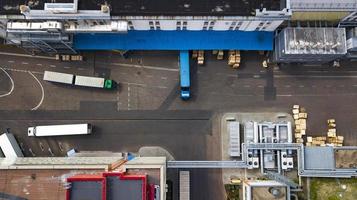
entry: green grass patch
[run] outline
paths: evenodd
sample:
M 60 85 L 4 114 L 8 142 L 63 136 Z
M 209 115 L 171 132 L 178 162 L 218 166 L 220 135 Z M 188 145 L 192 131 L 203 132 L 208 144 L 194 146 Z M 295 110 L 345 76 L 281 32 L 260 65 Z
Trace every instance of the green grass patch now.
M 313 178 L 311 179 L 310 190 L 310 196 L 311 200 L 355 200 L 357 196 L 357 179 L 354 178 L 350 179 L 346 179 L 324 178 Z
M 229 184 L 225 184 L 225 188 L 227 196 L 227 200 L 239 200 L 239 193 L 240 185 Z

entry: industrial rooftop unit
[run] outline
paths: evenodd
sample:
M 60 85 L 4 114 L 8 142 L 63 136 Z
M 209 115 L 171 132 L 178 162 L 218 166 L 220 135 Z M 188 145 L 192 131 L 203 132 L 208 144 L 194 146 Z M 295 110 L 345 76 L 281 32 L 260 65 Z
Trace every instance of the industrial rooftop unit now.
M 343 56 L 347 53 L 346 42 L 346 34 L 344 28 L 286 28 L 278 34 L 275 40 L 275 46 L 274 57 L 277 62 L 326 62 L 332 61 L 339 58 Z

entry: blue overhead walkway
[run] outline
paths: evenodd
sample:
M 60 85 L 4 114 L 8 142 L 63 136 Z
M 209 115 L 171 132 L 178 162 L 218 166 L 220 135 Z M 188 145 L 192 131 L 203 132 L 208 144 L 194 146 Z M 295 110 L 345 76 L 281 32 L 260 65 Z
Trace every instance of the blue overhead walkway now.
M 74 35 L 74 48 L 78 50 L 112 50 L 116 49 L 125 50 L 192 50 L 196 49 L 203 50 L 212 50 L 217 49 L 226 50 L 230 49 L 243 50 L 273 50 L 273 32 L 257 31 L 162 31 L 154 30 L 152 31 L 128 31 L 128 33 L 118 34 L 120 33 L 99 33 L 95 34 L 89 33 L 79 33 Z

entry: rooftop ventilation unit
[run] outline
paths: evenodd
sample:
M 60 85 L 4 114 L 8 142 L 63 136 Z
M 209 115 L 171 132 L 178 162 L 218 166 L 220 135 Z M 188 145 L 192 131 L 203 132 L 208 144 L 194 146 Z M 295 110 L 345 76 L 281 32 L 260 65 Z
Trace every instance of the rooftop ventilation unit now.
M 74 3 L 45 3 L 44 6 L 44 10 L 47 11 L 55 13 L 76 13 L 78 8 L 78 0 L 74 0 Z

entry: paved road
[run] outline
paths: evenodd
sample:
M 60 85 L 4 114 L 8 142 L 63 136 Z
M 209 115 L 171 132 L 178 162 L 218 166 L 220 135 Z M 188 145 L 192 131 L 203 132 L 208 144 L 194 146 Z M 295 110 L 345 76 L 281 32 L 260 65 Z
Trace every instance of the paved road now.
M 178 73 L 177 58 L 175 54 L 164 52 L 159 52 L 155 54 L 141 53 L 130 59 L 123 59 L 118 54 L 110 52 L 102 53 L 91 53 L 85 54 L 86 61 L 80 62 L 61 62 L 57 61 L 52 58 L 31 58 L 26 55 L 14 53 L 6 53 L 0 52 L 0 68 L 6 71 L 0 70 L 1 81 L 4 83 L 0 88 L 0 109 L 17 110 L 29 110 L 41 103 L 38 107 L 39 110 L 79 110 L 81 101 L 108 101 L 115 102 L 117 106 L 117 110 L 157 109 L 167 94 L 175 87 L 178 80 Z M 72 87 L 65 85 L 49 83 L 41 80 L 45 70 L 92 76 L 98 76 L 113 79 L 119 82 L 119 89 L 114 91 L 107 91 L 99 89 Z M 3 94 L 10 90 L 12 86 L 9 79 L 5 73 L 8 73 L 14 82 L 14 88 L 13 92 L 5 97 L 1 96 Z M 155 64 L 153 60 L 157 61 Z
M 17 110 L 29 110 L 38 105 L 42 94 L 39 84 L 30 72 L 39 79 L 44 70 L 62 71 L 86 75 L 95 75 L 113 78 L 123 83 L 119 91 L 112 92 L 79 88 L 69 88 L 40 81 L 45 91 L 44 100 L 38 112 L 0 112 L 0 130 L 10 127 L 23 145 L 27 155 L 31 154 L 29 148 L 37 155 L 49 155 L 48 146 L 52 148 L 54 154 L 63 154 L 65 150 L 75 147 L 86 150 L 136 151 L 141 145 L 159 145 L 168 149 L 178 159 L 219 159 L 220 137 L 216 114 L 233 111 L 265 112 L 263 111 L 290 112 L 293 103 L 306 107 L 309 115 L 308 135 L 323 135 L 326 131 L 326 118 L 336 118 L 338 134 L 344 135 L 346 145 L 356 145 L 356 137 L 353 132 L 357 129 L 356 121 L 357 117 L 356 103 L 357 93 L 357 71 L 354 67 L 356 63 L 343 64 L 339 69 L 323 66 L 311 66 L 307 67 L 293 66 L 272 67 L 267 70 L 260 67 L 263 57 L 254 52 L 242 52 L 242 67 L 238 70 L 234 70 L 227 66 L 226 61 L 217 61 L 206 51 L 206 66 L 192 65 L 191 73 L 193 98 L 189 101 L 181 101 L 178 92 L 178 79 L 177 52 L 138 52 L 125 61 L 112 53 L 105 52 L 87 55 L 88 61 L 81 63 L 68 63 L 40 58 L 34 59 L 4 55 L 0 55 L 0 64 L 12 78 L 15 84 L 13 92 L 5 97 L 0 97 L 0 109 Z M 97 127 L 94 134 L 88 137 L 28 138 L 26 134 L 26 127 L 35 124 L 64 123 L 71 119 L 80 122 L 91 122 Z M 220 187 L 220 172 L 194 172 L 194 191 L 200 191 L 216 179 L 215 184 L 211 184 L 212 189 Z M 8 93 L 11 89 L 11 84 L 6 74 L 0 71 L 0 95 Z M 195 199 L 221 199 L 211 193 L 194 192 Z M 209 110 L 209 119 L 189 120 L 200 115 L 197 110 Z M 177 116 L 177 111 L 186 117 L 160 120 L 164 117 Z M 60 110 L 57 112 L 49 112 L 45 110 Z M 23 118 L 16 121 L 16 116 Z
M 129 111 L 125 112 L 101 111 L 92 110 L 86 111 L 65 111 L 47 112 L 39 111 L 35 112 L 27 111 L 2 111 L 0 115 L 0 130 L 6 130 L 8 127 L 24 147 L 25 155 L 31 156 L 31 151 L 38 156 L 50 156 L 49 147 L 55 155 L 64 155 L 69 149 L 74 148 L 79 150 L 92 151 L 99 150 L 104 151 L 123 152 L 127 151 L 136 153 L 141 146 L 161 146 L 169 151 L 177 160 L 188 159 L 194 159 L 203 160 L 208 159 L 206 156 L 206 140 L 211 130 L 211 112 L 201 111 L 191 111 L 187 112 L 171 111 Z M 38 138 L 27 137 L 27 128 L 31 126 L 53 124 L 66 124 L 68 123 L 91 123 L 94 127 L 93 134 L 84 136 L 77 136 Z
M 266 70 L 261 67 L 262 57 L 257 54 L 242 52 L 242 67 L 238 70 L 234 70 L 228 67 L 225 62 L 218 61 L 208 56 L 206 65 L 202 67 L 193 67 L 194 72 L 192 76 L 193 82 L 192 91 L 194 96 L 192 100 L 188 102 L 182 102 L 178 98 L 174 99 L 168 108 L 173 110 L 192 109 L 209 109 L 219 112 L 239 111 L 256 112 L 272 111 L 275 112 L 286 112 L 290 113 L 293 104 L 299 104 L 305 107 L 309 115 L 308 124 L 308 134 L 313 135 L 319 135 L 326 134 L 327 128 L 326 120 L 334 117 L 337 121 L 338 133 L 346 137 L 346 145 L 356 145 L 356 137 L 353 131 L 357 129 L 357 125 L 353 123 L 357 118 L 356 102 L 357 94 L 357 69 L 353 67 L 356 63 L 343 64 L 341 68 L 335 68 L 324 66 L 312 66 L 308 67 L 290 66 L 279 68 L 271 68 Z

